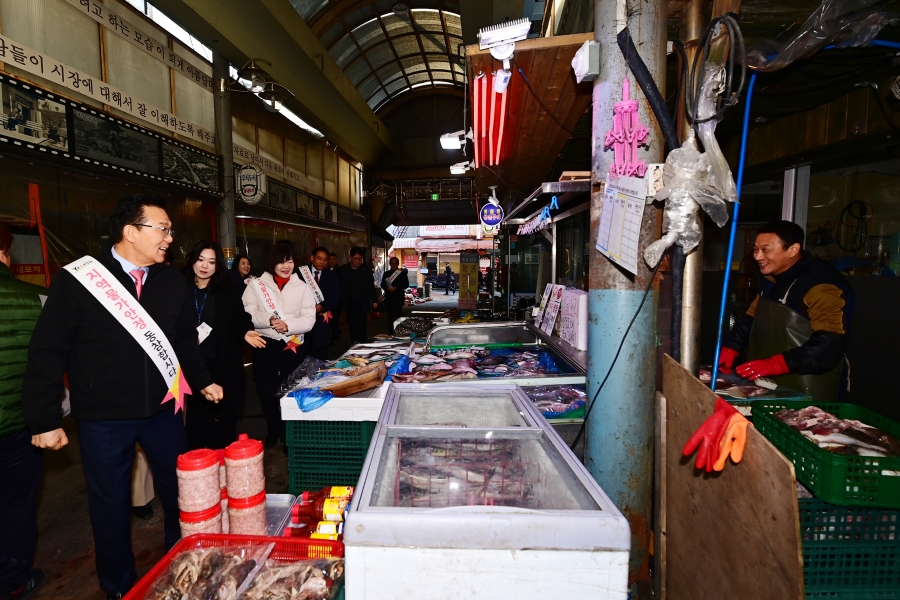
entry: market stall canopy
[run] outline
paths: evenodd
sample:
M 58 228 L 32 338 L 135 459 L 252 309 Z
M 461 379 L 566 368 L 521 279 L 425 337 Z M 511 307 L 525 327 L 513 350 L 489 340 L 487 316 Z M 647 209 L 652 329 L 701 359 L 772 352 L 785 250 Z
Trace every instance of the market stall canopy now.
M 464 250 L 489 250 L 493 248 L 494 242 L 492 238 L 479 240 L 471 239 L 434 239 L 418 238 L 415 245 L 415 249 L 419 252 L 440 253 L 457 253 Z
M 541 183 L 570 136 L 571 132 L 591 103 L 592 82 L 577 83 L 571 65 L 572 58 L 585 41 L 593 40 L 593 33 L 586 33 L 525 40 L 517 43 L 511 67 L 512 76 L 507 89 L 507 117 L 499 164 L 494 166 L 483 166 L 476 171 L 476 181 L 481 191 L 486 191 L 489 185 L 497 185 L 501 188 L 521 190 L 532 189 Z M 478 45 L 466 46 L 467 70 L 471 81 L 480 73 L 491 73 L 502 67 L 502 62 L 493 58 L 488 50 L 479 50 Z
M 416 246 L 416 242 L 418 238 L 394 238 L 393 249 L 414 249 Z

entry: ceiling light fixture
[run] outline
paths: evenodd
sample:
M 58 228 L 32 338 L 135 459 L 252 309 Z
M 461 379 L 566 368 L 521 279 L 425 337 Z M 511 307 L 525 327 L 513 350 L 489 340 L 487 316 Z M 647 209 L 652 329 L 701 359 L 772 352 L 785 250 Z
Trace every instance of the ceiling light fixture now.
M 267 63 L 270 67 L 271 63 L 262 59 L 252 59 L 237 71 L 239 80 L 246 90 L 255 93 L 259 93 L 265 91 L 265 87 L 268 80 L 267 74 L 256 66 L 256 62 Z
M 472 139 L 473 135 L 471 127 L 467 133 L 463 130 L 441 135 L 440 142 L 443 149 L 452 150 L 460 150 L 464 145 L 466 139 Z
M 291 96 L 295 96 L 289 89 L 279 83 L 270 81 L 266 83 L 264 91 L 257 94 L 256 95 L 263 101 L 265 108 L 271 112 L 280 112 L 284 105 L 284 100 L 281 94 L 275 90 L 275 85 L 287 91 Z
M 456 175 L 460 175 L 465 174 L 466 171 L 473 167 L 473 162 L 460 162 L 450 166 L 450 170 L 451 174 Z

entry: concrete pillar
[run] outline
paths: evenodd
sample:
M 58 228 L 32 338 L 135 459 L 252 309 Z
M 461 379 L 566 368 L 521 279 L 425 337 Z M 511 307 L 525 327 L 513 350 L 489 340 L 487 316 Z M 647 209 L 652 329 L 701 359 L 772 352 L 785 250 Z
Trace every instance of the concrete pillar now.
M 656 343 L 657 287 L 655 283 L 625 342 L 620 356 L 590 414 L 586 429 L 585 465 L 629 521 L 633 535 L 628 579 L 636 597 L 644 597 L 649 590 L 649 545 L 651 515 Z M 630 72 L 616 42 L 619 19 L 627 14 L 627 24 L 636 46 L 660 90 L 665 95 L 666 21 L 666 3 L 662 0 L 595 0 L 595 40 L 600 43 L 601 69 L 593 90 L 591 239 L 596 240 L 602 202 L 603 184 L 614 156 L 602 146 L 606 132 L 613 126 L 614 104 L 621 99 L 622 80 Z M 608 371 L 627 327 L 637 311 L 652 274 L 641 259 L 636 277 L 621 269 L 595 250 L 592 240 L 589 277 L 590 297 L 588 396 L 593 397 Z M 664 145 L 663 136 L 646 100 L 632 77 L 632 99 L 638 99 L 640 120 L 650 126 L 649 149 L 640 149 L 640 157 L 649 163 L 662 161 Z M 650 205 L 645 209 L 639 247 L 644 248 L 659 237 L 659 210 Z
M 213 75 L 216 87 L 214 93 L 214 112 L 216 127 L 216 153 L 221 157 L 222 165 L 219 180 L 220 199 L 217 212 L 218 218 L 218 240 L 226 254 L 226 258 L 233 258 L 236 245 L 236 232 L 234 207 L 235 197 L 233 158 L 231 100 L 229 88 L 230 77 L 229 70 L 229 62 L 213 50 Z

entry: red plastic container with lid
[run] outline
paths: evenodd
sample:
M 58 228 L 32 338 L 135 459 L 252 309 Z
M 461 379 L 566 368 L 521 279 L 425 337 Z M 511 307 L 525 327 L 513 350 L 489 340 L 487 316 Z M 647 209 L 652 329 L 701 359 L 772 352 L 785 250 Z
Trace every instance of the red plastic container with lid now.
M 237 441 L 229 445 L 225 450 L 226 479 L 229 499 L 244 499 L 256 496 L 265 490 L 265 480 L 263 460 L 264 454 L 263 445 L 260 441 L 251 439 L 245 434 L 240 434 Z
M 221 505 L 217 504 L 212 507 L 203 511 L 191 512 L 180 511 L 180 520 L 181 534 L 183 538 L 198 533 L 212 533 L 217 534 L 222 533 L 222 518 Z
M 178 499 L 179 509 L 184 512 L 191 513 L 207 510 L 220 503 L 221 497 L 219 478 L 219 460 L 215 451 L 206 449 L 188 451 L 177 458 Z
M 264 536 L 268 534 L 265 489 L 257 495 L 248 498 L 236 499 L 229 496 L 228 501 L 229 525 L 229 533 L 237 535 L 259 535 Z

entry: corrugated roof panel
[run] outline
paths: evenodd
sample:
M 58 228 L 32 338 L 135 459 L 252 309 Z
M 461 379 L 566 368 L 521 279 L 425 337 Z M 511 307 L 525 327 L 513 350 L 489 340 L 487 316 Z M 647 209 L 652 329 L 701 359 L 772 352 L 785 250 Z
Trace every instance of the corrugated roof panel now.
M 400 35 L 407 33 L 413 33 L 408 17 L 400 17 L 392 13 L 390 13 L 381 17 L 382 22 L 389 35 L 393 36 Z
M 405 78 L 398 78 L 385 86 L 388 93 L 392 96 L 399 91 L 408 87 L 410 87 Z
M 374 109 L 384 101 L 388 99 L 387 94 L 383 90 L 379 89 L 372 97 L 367 100 L 367 104 Z
M 367 51 L 366 55 L 373 68 L 377 69 L 389 62 L 395 60 L 394 55 L 390 47 L 386 44 L 375 46 Z
M 444 15 L 448 33 L 453 36 L 462 37 L 461 20 L 459 16 L 457 15 L 445 12 Z
M 327 48 L 329 48 L 335 44 L 341 37 L 348 32 L 342 23 L 336 23 L 320 38 L 320 42 Z
M 365 51 L 377 43 L 385 40 L 384 33 L 377 19 L 368 22 L 360 26 L 352 31 L 352 35 L 355 37 L 361 48 Z
M 361 56 L 349 65 L 344 71 L 348 78 L 355 87 L 359 85 L 372 71 L 366 63 L 362 56 Z
M 365 98 L 370 97 L 375 91 L 381 87 L 380 83 L 374 75 L 371 75 L 362 82 L 357 88 L 361 95 Z
M 342 38 L 333 46 L 329 52 L 340 68 L 343 69 L 355 58 L 360 54 L 352 38 L 348 34 Z
M 403 57 L 421 52 L 417 39 L 414 35 L 404 35 L 406 36 L 392 38 L 392 41 L 396 49 L 399 56 Z
M 379 78 L 384 82 L 390 81 L 400 75 L 402 75 L 402 71 L 400 65 L 395 61 L 393 61 L 378 69 L 377 73 Z
M 328 0 L 290 0 L 291 4 L 304 20 L 304 21 L 308 22 L 324 8 L 328 5 Z
M 436 53 L 447 54 L 447 49 L 443 35 L 423 34 L 421 36 L 422 47 L 426 53 Z

